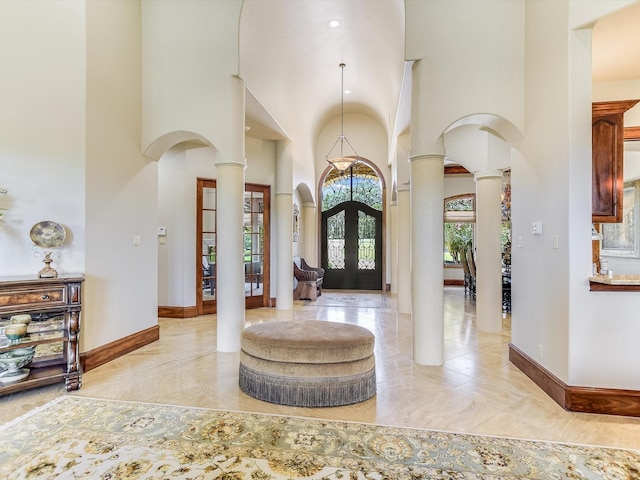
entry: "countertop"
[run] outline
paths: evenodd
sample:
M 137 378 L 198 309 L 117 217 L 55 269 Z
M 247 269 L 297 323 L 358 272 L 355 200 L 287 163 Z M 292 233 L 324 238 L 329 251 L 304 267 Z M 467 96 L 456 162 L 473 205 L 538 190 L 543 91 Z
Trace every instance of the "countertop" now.
M 614 275 L 610 277 L 606 275 L 597 274 L 589 277 L 591 291 L 636 291 L 640 292 L 640 275 Z
M 611 277 L 604 275 L 597 274 L 588 278 L 590 281 L 609 285 L 640 285 L 640 275 L 614 275 Z

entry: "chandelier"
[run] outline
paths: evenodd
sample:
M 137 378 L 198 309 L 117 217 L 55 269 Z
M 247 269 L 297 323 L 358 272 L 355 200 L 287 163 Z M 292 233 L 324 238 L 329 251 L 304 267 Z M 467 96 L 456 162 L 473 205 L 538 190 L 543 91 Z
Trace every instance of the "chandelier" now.
M 338 139 L 336 140 L 326 156 L 327 162 L 340 172 L 343 172 L 349 168 L 354 162 L 358 160 L 358 156 L 351 144 L 344 134 L 344 70 L 345 64 L 341 63 L 339 66 L 341 70 L 342 81 L 341 86 L 341 130 Z M 345 141 L 354 155 L 350 156 L 345 156 L 344 151 L 344 147 Z M 332 152 L 339 143 L 339 157 L 332 156 Z

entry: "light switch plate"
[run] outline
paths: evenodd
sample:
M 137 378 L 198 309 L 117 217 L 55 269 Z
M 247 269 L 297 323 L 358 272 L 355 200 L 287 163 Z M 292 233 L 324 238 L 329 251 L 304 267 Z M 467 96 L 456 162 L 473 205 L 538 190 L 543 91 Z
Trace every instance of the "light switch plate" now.
M 543 229 L 543 227 L 542 222 L 538 221 L 532 223 L 532 234 L 535 235 L 542 235 Z

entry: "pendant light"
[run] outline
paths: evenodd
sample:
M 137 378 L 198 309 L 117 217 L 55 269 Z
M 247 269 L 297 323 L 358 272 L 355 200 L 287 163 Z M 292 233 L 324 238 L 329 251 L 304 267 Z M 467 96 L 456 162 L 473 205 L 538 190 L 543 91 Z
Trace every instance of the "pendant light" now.
M 358 160 L 358 156 L 351 144 L 344 134 L 344 70 L 345 64 L 341 63 L 339 66 L 341 69 L 342 80 L 341 87 L 341 131 L 338 138 L 331 148 L 326 156 L 327 162 L 340 172 L 343 172 L 349 168 L 354 162 Z M 345 156 L 344 151 L 344 145 L 345 141 L 355 155 L 351 156 Z M 332 157 L 332 152 L 339 143 L 339 156 L 335 157 Z

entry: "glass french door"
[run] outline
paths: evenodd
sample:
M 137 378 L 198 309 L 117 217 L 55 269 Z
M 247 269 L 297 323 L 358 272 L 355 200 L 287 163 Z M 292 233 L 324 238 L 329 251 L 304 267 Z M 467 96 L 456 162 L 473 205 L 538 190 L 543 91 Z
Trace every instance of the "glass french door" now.
M 244 286 L 245 290 L 246 308 L 256 308 L 269 305 L 269 241 L 270 186 L 246 184 L 245 188 L 243 212 L 244 248 L 243 256 L 245 281 Z
M 197 228 L 196 243 L 196 315 L 216 313 L 216 286 L 217 282 L 216 267 L 216 245 L 217 223 L 216 212 L 217 208 L 216 199 L 216 180 L 198 178 L 197 183 L 197 211 L 196 224 Z
M 270 186 L 246 184 L 243 205 L 244 246 L 243 251 L 244 287 L 246 308 L 256 308 L 269 305 L 269 234 Z M 217 307 L 217 284 L 218 280 L 216 266 L 217 212 L 216 181 L 209 179 L 197 179 L 196 253 L 196 315 L 216 313 Z

